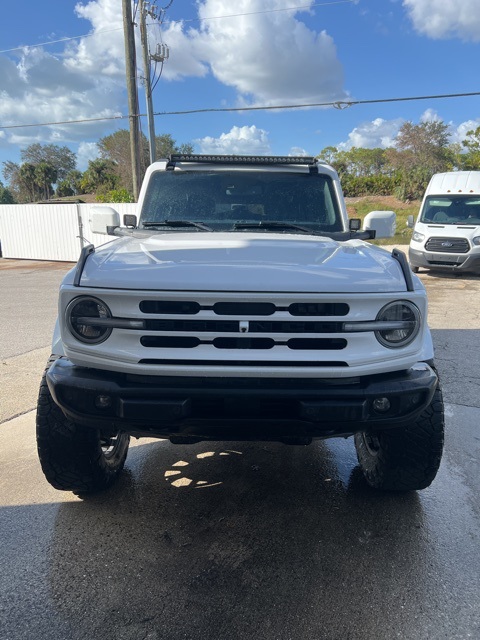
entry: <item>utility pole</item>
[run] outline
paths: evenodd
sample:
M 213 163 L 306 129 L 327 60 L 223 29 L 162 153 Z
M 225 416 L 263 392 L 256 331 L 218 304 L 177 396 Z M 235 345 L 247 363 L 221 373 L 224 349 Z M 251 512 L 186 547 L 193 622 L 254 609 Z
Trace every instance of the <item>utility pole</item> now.
M 140 145 L 137 84 L 136 79 L 136 65 L 135 42 L 132 13 L 131 0 L 122 0 L 125 49 L 126 73 L 126 82 L 128 98 L 129 119 L 130 131 L 130 142 L 132 169 L 132 177 L 134 199 L 137 203 L 139 194 L 141 174 L 140 165 Z
M 156 150 L 155 131 L 153 111 L 150 60 L 150 54 L 148 44 L 148 38 L 146 22 L 147 11 L 144 0 L 139 0 L 138 8 L 140 16 L 140 32 L 143 56 L 144 76 L 144 83 L 146 103 L 148 129 L 149 135 L 149 151 L 150 163 L 154 162 L 156 158 Z

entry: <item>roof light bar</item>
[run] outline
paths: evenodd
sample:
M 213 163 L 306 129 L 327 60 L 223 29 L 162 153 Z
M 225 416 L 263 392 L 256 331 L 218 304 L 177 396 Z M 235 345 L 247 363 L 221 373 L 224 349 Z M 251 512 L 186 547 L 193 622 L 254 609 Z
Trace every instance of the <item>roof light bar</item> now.
M 263 165 L 284 164 L 316 165 L 317 161 L 314 157 L 304 156 L 254 156 L 232 155 L 211 155 L 189 154 L 172 154 L 170 157 L 170 163 L 181 162 L 194 162 L 205 163 L 228 164 L 259 164 Z

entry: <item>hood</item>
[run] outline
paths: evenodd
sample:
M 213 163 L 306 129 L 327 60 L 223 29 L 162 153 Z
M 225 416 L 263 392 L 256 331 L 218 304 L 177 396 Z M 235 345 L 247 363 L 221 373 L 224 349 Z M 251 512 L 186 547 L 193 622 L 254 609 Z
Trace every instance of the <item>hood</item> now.
M 104 245 L 89 256 L 83 270 L 80 285 L 85 287 L 145 290 L 174 290 L 286 292 L 321 293 L 401 292 L 406 291 L 405 280 L 399 264 L 389 253 L 378 247 L 359 241 L 338 242 L 327 238 L 291 234 L 227 233 L 183 233 L 153 234 L 146 238 L 125 237 Z

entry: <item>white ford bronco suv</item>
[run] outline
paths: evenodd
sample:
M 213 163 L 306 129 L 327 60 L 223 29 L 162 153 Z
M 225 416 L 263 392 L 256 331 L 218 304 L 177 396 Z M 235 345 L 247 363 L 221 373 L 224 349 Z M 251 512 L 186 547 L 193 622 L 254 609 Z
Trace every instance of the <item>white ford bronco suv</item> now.
M 138 216 L 125 216 L 121 227 L 118 213 L 110 208 L 92 207 L 90 224 L 92 232 L 107 232 L 115 238 L 98 249 L 86 245 L 75 268 L 66 275 L 60 288 L 59 313 L 51 357 L 41 383 L 37 415 L 37 439 L 40 461 L 46 478 L 55 488 L 85 494 L 108 487 L 122 471 L 131 436 L 164 438 L 179 444 L 203 441 L 250 440 L 306 445 L 314 439 L 354 436 L 359 463 L 368 483 L 376 488 L 399 491 L 425 489 L 434 479 L 442 456 L 444 424 L 442 396 L 434 366 L 425 289 L 399 250 L 390 253 L 365 241 L 379 235 L 393 235 L 392 212 L 374 212 L 360 231 L 360 220 L 349 220 L 338 176 L 332 168 L 308 157 L 268 157 L 177 155 L 149 166 L 139 198 Z

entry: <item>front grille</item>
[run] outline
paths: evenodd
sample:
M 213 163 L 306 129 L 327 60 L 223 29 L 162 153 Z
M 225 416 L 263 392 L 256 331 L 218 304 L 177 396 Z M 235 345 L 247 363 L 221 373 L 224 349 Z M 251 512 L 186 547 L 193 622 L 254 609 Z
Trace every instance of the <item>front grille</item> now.
M 470 245 L 467 239 L 463 238 L 431 237 L 426 243 L 425 248 L 428 251 L 438 253 L 467 253 L 470 249 Z
M 142 299 L 137 304 L 143 316 L 143 327 L 134 330 L 142 348 L 140 364 L 161 365 L 230 366 L 345 367 L 345 355 L 340 362 L 331 356 L 339 355 L 348 348 L 343 326 L 351 307 L 346 302 L 306 300 L 295 296 L 292 301 L 287 299 L 275 300 L 245 294 L 240 301 L 221 294 L 168 300 Z M 267 361 L 263 355 L 268 353 L 271 359 Z

